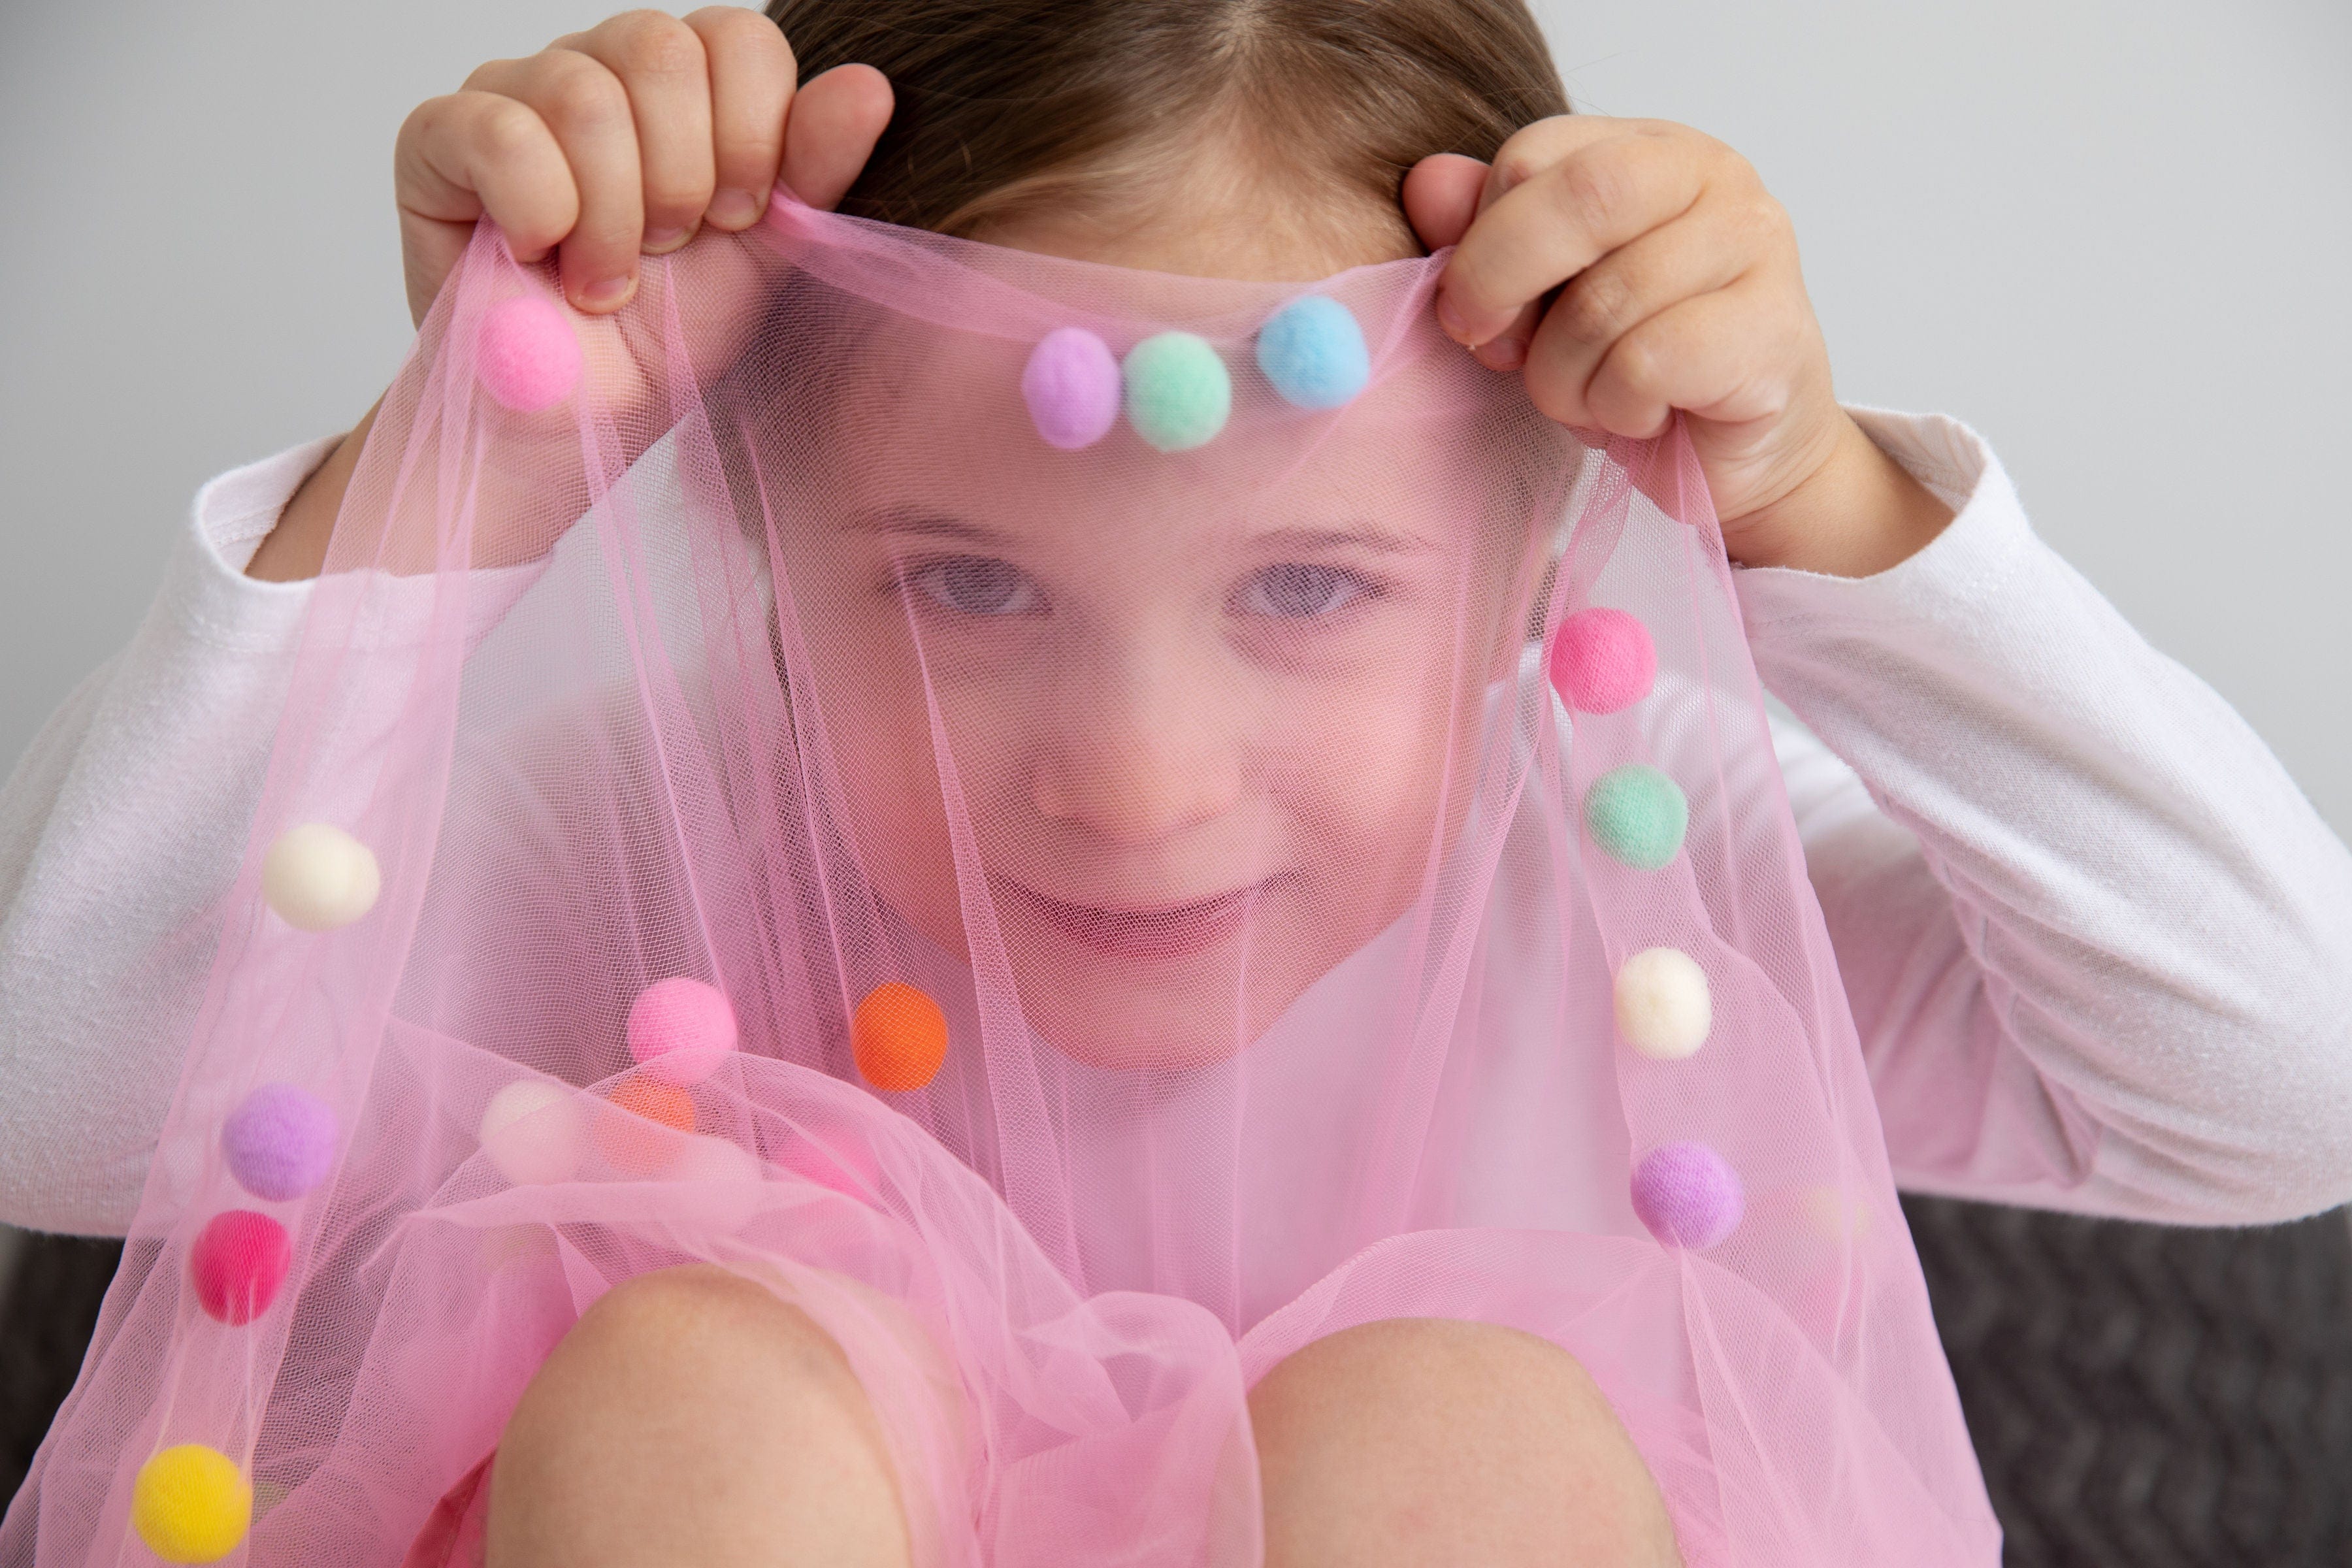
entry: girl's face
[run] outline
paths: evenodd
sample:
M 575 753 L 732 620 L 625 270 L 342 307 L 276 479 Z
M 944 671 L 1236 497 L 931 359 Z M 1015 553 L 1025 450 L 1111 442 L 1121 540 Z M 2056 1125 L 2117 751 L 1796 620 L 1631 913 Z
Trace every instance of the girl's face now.
M 1121 429 L 1087 451 L 1057 452 L 1037 439 L 1017 392 L 1024 344 L 927 342 L 838 425 L 879 460 L 835 462 L 782 539 L 782 588 L 807 656 L 862 864 L 881 899 L 947 950 L 988 963 L 992 917 L 1026 1018 L 1045 1041 L 1097 1065 L 1171 1068 L 1222 1059 L 1247 1043 L 1316 980 L 1411 906 L 1465 805 L 1486 686 L 1515 658 L 1530 539 L 1523 520 L 1502 521 L 1462 452 L 1423 412 L 1430 375 L 1408 374 L 1373 388 L 1339 420 L 1236 416 L 1223 434 L 1193 453 L 1158 454 Z

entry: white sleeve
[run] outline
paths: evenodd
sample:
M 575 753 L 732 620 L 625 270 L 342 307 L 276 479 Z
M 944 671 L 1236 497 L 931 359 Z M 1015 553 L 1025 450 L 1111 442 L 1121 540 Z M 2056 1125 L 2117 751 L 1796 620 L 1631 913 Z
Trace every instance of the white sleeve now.
M 1811 731 L 1775 723 L 1792 807 L 1858 1026 L 1899 1184 L 1916 1190 L 2157 1220 L 2250 1224 L 2302 1215 L 2352 1199 L 2352 859 L 2263 744 L 2217 693 L 2142 640 L 2093 587 L 2033 534 L 2007 477 L 1978 436 L 1954 421 L 1854 410 L 1876 443 L 1958 510 L 1948 529 L 1910 561 L 1856 581 L 1787 570 L 1741 570 L 1735 577 L 1759 674 Z
M 82 682 L 45 725 L 0 791 L 0 1222 L 43 1229 L 121 1235 L 130 1223 L 177 1080 L 194 1013 L 214 954 L 203 914 L 236 874 L 283 702 L 310 586 L 254 582 L 241 572 L 293 492 L 335 444 L 330 437 L 224 475 L 204 487 L 173 549 L 162 589 L 129 646 Z

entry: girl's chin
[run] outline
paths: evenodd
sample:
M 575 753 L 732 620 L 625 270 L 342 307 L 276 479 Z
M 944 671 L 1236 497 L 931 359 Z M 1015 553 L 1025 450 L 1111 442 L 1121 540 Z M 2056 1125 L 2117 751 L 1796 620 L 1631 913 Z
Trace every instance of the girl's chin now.
M 1180 1070 L 1212 1066 L 1237 1055 L 1260 1036 L 1328 964 L 1297 950 L 1296 940 L 1274 943 L 1264 926 L 1209 946 L 1171 956 L 1114 955 L 1059 931 L 1018 931 L 1009 925 L 1004 933 L 1024 1015 L 1034 1033 L 1059 1052 L 1088 1066 L 1109 1070 Z

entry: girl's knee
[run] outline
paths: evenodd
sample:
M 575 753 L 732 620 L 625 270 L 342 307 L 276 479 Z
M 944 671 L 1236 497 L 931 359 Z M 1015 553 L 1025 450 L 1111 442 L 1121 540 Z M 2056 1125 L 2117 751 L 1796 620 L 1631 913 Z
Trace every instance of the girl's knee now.
M 1657 1487 L 1607 1400 L 1576 1358 L 1544 1339 L 1511 1328 L 1445 1319 L 1388 1319 L 1355 1326 L 1306 1345 L 1265 1374 L 1248 1398 L 1265 1491 L 1268 1568 L 1339 1560 L 1369 1567 L 1473 1560 L 1506 1565 L 1566 1561 L 1648 1568 L 1677 1563 L 1671 1528 Z
M 906 1538 L 886 1446 L 875 1414 L 840 1347 L 808 1314 L 760 1284 L 712 1266 L 688 1266 L 644 1275 L 614 1288 L 585 1312 L 540 1369 L 509 1421 L 491 1470 L 488 1554 L 493 1564 L 572 1561 L 725 1563 L 767 1561 L 781 1545 L 795 1544 L 845 1563 L 903 1563 Z

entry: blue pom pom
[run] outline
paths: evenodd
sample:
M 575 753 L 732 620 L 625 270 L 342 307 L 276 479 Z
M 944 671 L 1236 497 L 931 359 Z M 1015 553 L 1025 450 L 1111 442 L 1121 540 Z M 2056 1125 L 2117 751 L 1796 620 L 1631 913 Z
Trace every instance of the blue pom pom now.
M 1368 384 L 1370 370 L 1368 348 L 1359 323 L 1346 306 L 1328 297 L 1308 295 L 1291 301 L 1265 321 L 1256 338 L 1256 357 L 1261 369 L 1280 395 L 1298 408 L 1332 409 L 1352 401 Z

